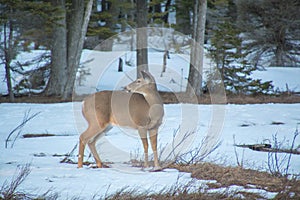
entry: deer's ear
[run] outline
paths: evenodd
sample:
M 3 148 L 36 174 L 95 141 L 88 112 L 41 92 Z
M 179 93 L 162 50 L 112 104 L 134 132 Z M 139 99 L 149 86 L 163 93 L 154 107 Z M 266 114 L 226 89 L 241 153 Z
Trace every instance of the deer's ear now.
M 150 82 L 155 82 L 154 78 L 153 77 L 149 72 L 145 71 L 141 71 L 142 76 L 145 81 Z

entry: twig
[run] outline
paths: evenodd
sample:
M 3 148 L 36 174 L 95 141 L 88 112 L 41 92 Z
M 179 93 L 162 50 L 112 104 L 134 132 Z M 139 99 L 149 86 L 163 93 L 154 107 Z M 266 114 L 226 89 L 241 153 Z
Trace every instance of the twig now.
M 69 158 L 72 154 L 73 156 L 73 154 L 76 149 L 78 145 L 77 143 L 76 143 L 72 150 L 68 153 L 66 154 L 64 158 L 59 162 L 62 163 L 70 163 L 71 160 Z M 76 162 L 71 161 L 74 163 Z
M 42 112 L 38 112 L 29 116 L 31 110 L 30 109 L 26 111 L 23 118 L 22 122 L 15 128 L 11 131 L 5 141 L 5 148 L 8 148 L 8 143 L 10 140 L 10 138 L 18 129 L 19 131 L 17 135 L 13 141 L 12 145 L 11 146 L 12 149 L 14 144 L 16 140 L 16 139 L 20 134 L 22 129 L 26 124 L 28 122 L 34 118 Z
M 292 152 L 294 148 L 296 138 L 297 138 L 299 134 L 298 130 L 297 128 L 294 134 L 293 141 L 292 139 L 292 144 L 290 150 Z M 290 153 L 288 158 L 287 165 L 285 171 L 286 176 L 288 173 L 288 169 L 289 171 L 290 164 L 292 153 Z M 298 152 L 299 153 L 300 155 L 300 152 Z
M 207 144 L 209 144 L 210 140 L 208 136 L 203 138 L 203 139 L 197 147 L 187 152 L 180 152 L 176 153 L 178 150 L 190 136 L 194 135 L 196 131 L 192 131 L 186 132 L 183 136 L 180 141 L 176 141 L 178 143 L 175 143 L 176 135 L 177 135 L 180 129 L 180 127 L 179 127 L 174 131 L 173 135 L 172 148 L 171 150 L 165 158 L 165 161 L 172 160 L 163 165 L 161 169 L 165 169 L 176 163 L 195 164 L 201 161 L 219 147 L 221 143 L 220 142 L 215 145 L 211 148 L 207 149 Z M 161 152 L 161 154 L 166 150 L 165 146 Z M 173 159 L 170 159 L 170 157 L 173 157 Z
M 4 183 L 1 188 L 1 189 L 0 193 L 3 199 L 23 199 L 25 195 L 17 191 L 18 187 L 22 184 L 30 173 L 31 172 L 30 165 L 31 164 L 26 164 L 26 165 L 18 167 L 10 183 L 9 184 L 6 180 Z

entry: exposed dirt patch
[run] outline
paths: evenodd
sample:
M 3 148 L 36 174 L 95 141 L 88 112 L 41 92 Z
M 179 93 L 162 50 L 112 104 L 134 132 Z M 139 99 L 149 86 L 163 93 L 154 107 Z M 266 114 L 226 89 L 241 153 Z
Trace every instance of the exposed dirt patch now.
M 226 99 L 221 99 L 224 97 L 219 97 L 219 102 L 223 102 L 233 104 L 253 104 L 272 103 L 300 103 L 300 96 L 295 94 L 291 95 L 283 94 L 274 96 L 268 95 L 234 95 L 230 94 L 232 95 L 226 95 Z M 160 94 L 165 104 L 169 103 L 190 102 L 190 98 L 184 93 L 176 93 L 164 92 L 160 92 Z M 204 95 L 198 97 L 198 100 L 199 104 L 208 104 L 215 103 L 217 102 L 212 102 L 212 97 L 208 94 L 202 94 Z
M 227 95 L 226 98 L 220 97 L 220 102 L 235 104 L 249 104 L 272 103 L 300 103 L 300 95 L 294 94 L 283 94 L 274 96 L 268 95 Z M 65 102 L 78 101 L 82 101 L 86 95 L 78 96 L 74 96 L 73 99 L 63 100 L 59 97 L 48 96 L 42 95 L 33 95 L 29 96 L 21 96 L 15 97 L 15 103 L 56 103 Z M 185 93 L 159 92 L 165 104 L 176 103 L 187 103 L 192 101 Z M 211 96 L 208 94 L 204 94 L 198 98 L 198 104 L 212 104 Z M 8 96 L 2 96 L 0 99 L 0 103 L 10 102 Z M 215 103 L 217 102 L 212 102 Z

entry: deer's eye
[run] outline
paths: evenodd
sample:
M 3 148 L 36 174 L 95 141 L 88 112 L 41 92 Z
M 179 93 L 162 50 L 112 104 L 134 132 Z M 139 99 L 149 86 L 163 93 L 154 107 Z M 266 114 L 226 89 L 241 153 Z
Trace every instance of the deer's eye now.
M 141 80 L 139 79 L 137 79 L 137 83 L 141 83 Z

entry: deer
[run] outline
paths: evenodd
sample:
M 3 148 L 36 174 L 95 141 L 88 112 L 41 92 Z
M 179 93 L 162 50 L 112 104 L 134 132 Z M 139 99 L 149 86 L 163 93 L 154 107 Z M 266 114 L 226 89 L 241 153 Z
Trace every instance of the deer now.
M 144 167 L 149 169 L 148 156 L 148 136 L 149 136 L 154 158 L 154 170 L 158 170 L 161 169 L 158 158 L 157 145 L 157 140 L 158 130 L 163 121 L 164 111 L 163 102 L 158 92 L 156 83 L 154 78 L 148 71 L 141 71 L 141 77 L 137 79 L 123 88 L 125 90 L 107 91 L 102 91 L 92 94 L 84 99 L 82 103 L 82 113 L 88 124 L 88 128 L 80 135 L 79 140 L 78 168 L 82 168 L 85 147 L 87 143 L 95 160 L 97 168 L 102 168 L 104 166 L 96 149 L 96 142 L 99 137 L 109 130 L 112 126 L 129 127 L 137 130 L 142 141 L 144 152 Z

